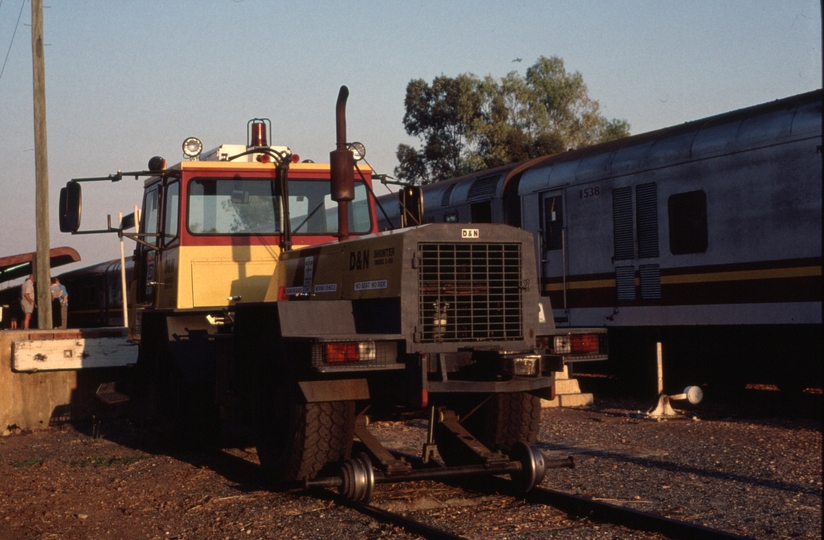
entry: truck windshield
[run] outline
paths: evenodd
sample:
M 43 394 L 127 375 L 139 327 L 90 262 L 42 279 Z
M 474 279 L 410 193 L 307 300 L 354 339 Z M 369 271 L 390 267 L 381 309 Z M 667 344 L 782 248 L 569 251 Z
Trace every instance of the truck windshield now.
M 188 186 L 187 224 L 189 232 L 196 235 L 221 235 L 274 234 L 282 232 L 283 208 L 274 181 L 230 178 L 222 179 L 193 179 Z M 312 180 L 289 180 L 289 203 L 291 228 L 294 234 L 323 234 L 338 233 L 337 204 L 331 200 L 329 179 Z M 356 181 L 355 198 L 349 205 L 350 232 L 354 234 L 365 234 L 371 231 L 371 220 L 365 183 Z

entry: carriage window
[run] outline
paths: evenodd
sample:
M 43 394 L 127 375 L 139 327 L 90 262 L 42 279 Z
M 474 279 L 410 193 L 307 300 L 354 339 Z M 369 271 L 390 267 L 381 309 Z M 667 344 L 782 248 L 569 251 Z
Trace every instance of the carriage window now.
M 707 209 L 706 198 L 706 193 L 702 190 L 671 195 L 668 200 L 669 230 L 669 236 L 670 250 L 672 254 L 679 254 L 702 253 L 706 252 L 708 245 Z
M 544 243 L 546 251 L 559 250 L 563 247 L 562 233 L 563 221 L 563 214 L 562 195 L 544 198 Z
M 471 205 L 471 219 L 472 223 L 492 223 L 492 213 L 491 204 L 488 200 L 483 202 L 477 203 Z

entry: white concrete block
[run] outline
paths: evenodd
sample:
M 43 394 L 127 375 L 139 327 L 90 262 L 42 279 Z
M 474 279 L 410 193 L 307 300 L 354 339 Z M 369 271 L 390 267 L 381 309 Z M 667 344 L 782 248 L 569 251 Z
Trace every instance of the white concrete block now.
M 87 338 L 79 337 L 71 339 L 57 339 L 17 340 L 12 343 L 12 370 L 19 372 L 30 372 L 125 366 L 137 362 L 138 346 L 122 337 L 107 337 Z

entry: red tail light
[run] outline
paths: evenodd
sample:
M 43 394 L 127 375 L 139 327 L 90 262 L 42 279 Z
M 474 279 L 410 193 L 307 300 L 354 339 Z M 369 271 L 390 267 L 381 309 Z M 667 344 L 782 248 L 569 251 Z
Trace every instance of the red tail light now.
M 327 363 L 354 362 L 359 361 L 360 357 L 358 343 L 328 343 L 324 345 L 324 357 Z
M 570 346 L 572 354 L 589 353 L 597 353 L 599 349 L 598 346 L 598 336 L 591 334 L 574 334 L 570 336 Z

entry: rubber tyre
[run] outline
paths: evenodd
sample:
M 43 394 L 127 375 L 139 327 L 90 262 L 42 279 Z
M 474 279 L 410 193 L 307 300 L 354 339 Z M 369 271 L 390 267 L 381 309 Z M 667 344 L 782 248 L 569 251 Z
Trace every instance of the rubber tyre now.
M 461 423 L 470 433 L 490 450 L 508 454 L 518 441 L 522 441 L 532 446 L 536 443 L 541 419 L 541 407 L 540 398 L 527 393 L 504 393 L 491 395 L 484 404 Z M 478 459 L 455 439 L 454 434 L 439 424 L 435 430 L 435 438 L 439 453 L 447 465 L 459 465 L 474 462 Z M 467 406 L 478 401 L 465 400 L 464 406 L 458 408 L 468 414 L 472 407 Z
M 350 458 L 353 441 L 355 420 L 355 405 L 352 401 L 308 403 L 304 400 L 295 377 L 289 369 L 290 354 L 276 345 L 257 355 L 252 404 L 252 422 L 259 460 L 268 479 L 276 483 L 284 483 L 313 478 L 326 464 L 342 462 Z
M 327 464 L 341 463 L 350 458 L 354 435 L 355 417 L 355 403 L 350 401 L 306 403 L 297 382 L 312 375 L 306 368 L 311 351 L 299 343 L 286 343 L 281 336 L 277 309 L 250 309 L 238 312 L 236 323 L 237 355 L 248 371 L 244 377 L 248 381 L 251 392 L 250 408 L 251 424 L 260 463 L 268 479 L 278 484 L 314 478 Z
M 296 391 L 280 388 L 271 393 L 273 399 L 257 399 L 254 406 L 256 446 L 260 463 L 269 479 L 278 483 L 296 481 L 313 478 L 326 464 L 342 462 L 350 458 L 353 439 L 355 416 L 355 402 L 300 403 L 295 398 Z

